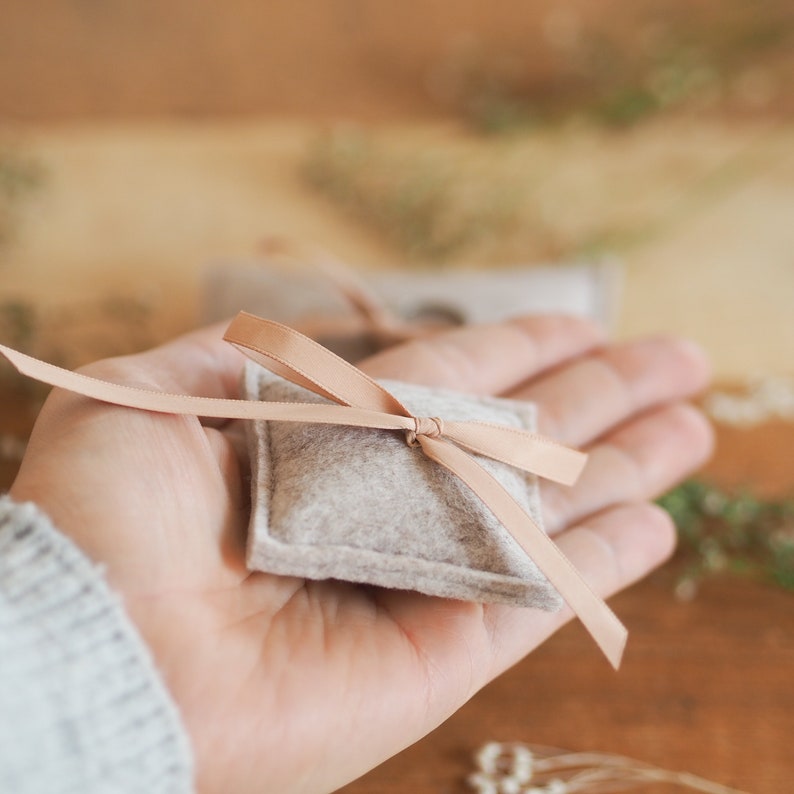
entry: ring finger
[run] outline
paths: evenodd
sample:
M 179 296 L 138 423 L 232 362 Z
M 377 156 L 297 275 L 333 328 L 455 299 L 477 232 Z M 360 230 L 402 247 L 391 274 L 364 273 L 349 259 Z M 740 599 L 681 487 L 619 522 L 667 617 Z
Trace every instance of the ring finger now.
M 652 338 L 613 346 L 597 353 L 585 356 L 533 380 L 508 395 L 513 398 L 532 401 L 538 405 L 539 432 L 563 443 L 578 446 L 589 444 L 613 427 L 654 406 L 676 400 L 687 399 L 707 384 L 709 368 L 703 353 L 693 344 L 683 340 L 668 338 Z
M 633 420 L 605 436 L 589 449 L 588 462 L 580 478 L 573 487 L 565 487 L 546 480 L 541 481 L 541 488 L 544 522 L 550 534 L 555 534 L 566 527 L 614 504 L 655 498 L 702 465 L 711 452 L 713 441 L 712 430 L 704 416 L 692 406 L 677 403 L 659 408 Z

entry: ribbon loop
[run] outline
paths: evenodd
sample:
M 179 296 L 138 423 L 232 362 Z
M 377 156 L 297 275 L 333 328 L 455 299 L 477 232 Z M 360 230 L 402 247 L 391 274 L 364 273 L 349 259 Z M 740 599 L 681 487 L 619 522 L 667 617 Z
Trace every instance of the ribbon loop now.
M 408 417 L 412 416 L 407 408 L 381 385 L 354 366 L 313 340 L 282 324 L 257 317 L 246 312 L 240 312 L 231 323 L 224 334 L 224 339 L 232 344 L 248 357 L 271 371 L 292 382 L 339 404 Z

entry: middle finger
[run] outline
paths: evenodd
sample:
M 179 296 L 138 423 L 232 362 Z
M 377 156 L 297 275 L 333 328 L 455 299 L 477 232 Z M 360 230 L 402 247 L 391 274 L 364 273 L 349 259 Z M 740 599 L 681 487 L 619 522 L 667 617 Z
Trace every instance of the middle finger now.
M 539 432 L 565 444 L 580 446 L 588 444 L 609 430 L 653 406 L 690 397 L 706 386 L 710 368 L 701 349 L 688 341 L 671 338 L 653 338 L 615 345 L 604 350 L 582 357 L 541 376 L 518 388 L 506 396 L 534 402 L 538 405 Z
M 555 534 L 571 524 L 616 504 L 656 498 L 702 465 L 711 453 L 714 434 L 704 415 L 690 405 L 678 403 L 664 406 L 634 419 L 601 439 L 588 450 L 589 458 L 581 477 L 573 487 L 566 487 L 544 480 L 540 482 L 544 522 L 549 534 Z

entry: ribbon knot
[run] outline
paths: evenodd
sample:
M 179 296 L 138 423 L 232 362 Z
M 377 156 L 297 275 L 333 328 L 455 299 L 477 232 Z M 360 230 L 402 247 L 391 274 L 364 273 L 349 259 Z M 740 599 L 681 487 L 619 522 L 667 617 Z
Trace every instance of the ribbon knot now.
M 410 428 L 405 431 L 406 439 L 408 446 L 413 447 L 419 446 L 420 443 L 417 437 L 422 436 L 429 438 L 438 438 L 442 436 L 444 431 L 444 425 L 442 420 L 437 417 L 414 417 L 415 428 Z

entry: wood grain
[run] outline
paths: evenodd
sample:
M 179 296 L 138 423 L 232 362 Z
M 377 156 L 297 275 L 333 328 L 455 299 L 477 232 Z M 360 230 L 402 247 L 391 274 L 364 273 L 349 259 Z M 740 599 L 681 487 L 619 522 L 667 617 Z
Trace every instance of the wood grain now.
M 616 675 L 599 656 L 580 625 L 571 625 L 484 690 L 432 734 L 342 791 L 346 794 L 454 794 L 467 791 L 464 779 L 473 770 L 472 754 L 481 744 L 492 740 L 528 742 L 578 750 L 594 750 L 622 754 L 669 769 L 684 770 L 756 794 L 780 794 L 794 790 L 794 757 L 790 749 L 794 726 L 794 593 L 752 582 L 723 577 L 704 583 L 693 601 L 681 602 L 673 593 L 683 562 L 676 558 L 662 570 L 610 602 L 631 631 L 624 665 Z M 794 491 L 794 469 L 791 459 L 794 426 L 775 422 L 752 430 L 718 429 L 718 455 L 703 475 L 727 487 L 748 486 L 774 496 Z M 669 787 L 647 786 L 644 793 L 672 791 Z
M 670 769 L 685 770 L 758 794 L 778 794 L 791 790 L 794 765 L 788 746 L 794 731 L 794 689 L 790 684 L 794 661 L 794 595 L 758 585 L 722 579 L 706 585 L 691 603 L 678 603 L 673 595 L 673 569 L 668 568 L 611 602 L 632 632 L 624 664 L 617 675 L 599 658 L 580 626 L 572 625 L 480 693 L 434 733 L 363 778 L 341 790 L 348 794 L 423 794 L 467 791 L 463 781 L 472 768 L 471 754 L 488 740 L 520 741 L 581 750 L 594 750 L 623 754 Z

